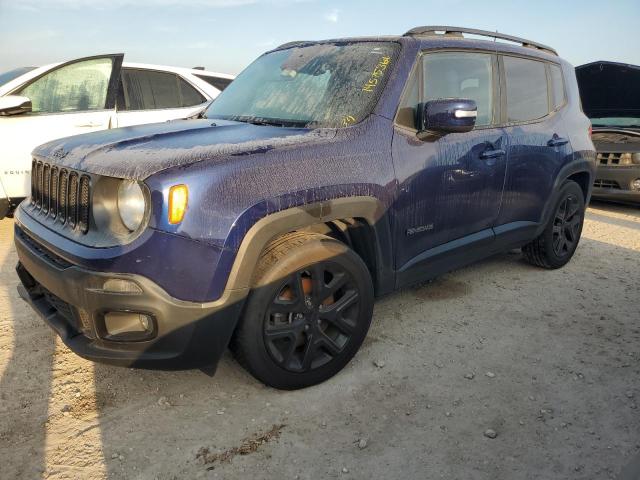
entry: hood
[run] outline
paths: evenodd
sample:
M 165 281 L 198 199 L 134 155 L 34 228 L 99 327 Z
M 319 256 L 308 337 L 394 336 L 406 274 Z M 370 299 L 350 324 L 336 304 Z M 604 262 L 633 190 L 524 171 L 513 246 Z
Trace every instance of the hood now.
M 336 130 L 318 129 L 298 129 L 264 126 L 221 120 L 202 119 L 198 120 L 182 120 L 95 132 L 51 141 L 36 148 L 33 153 L 36 157 L 52 160 L 55 164 L 72 169 L 95 174 L 135 180 L 142 180 L 158 172 L 169 168 L 227 156 L 261 153 L 274 149 L 315 141 L 333 136 Z
M 584 112 L 590 118 L 615 117 L 633 117 L 640 118 L 640 66 L 604 61 L 598 61 L 576 67 L 576 74 Z

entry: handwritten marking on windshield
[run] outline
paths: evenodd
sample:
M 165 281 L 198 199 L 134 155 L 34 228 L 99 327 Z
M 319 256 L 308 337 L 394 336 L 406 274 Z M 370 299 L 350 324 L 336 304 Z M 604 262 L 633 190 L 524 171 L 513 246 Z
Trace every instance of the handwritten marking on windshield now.
M 374 69 L 369 80 L 365 84 L 361 90 L 370 93 L 374 92 L 376 87 L 390 64 L 391 58 L 388 56 L 384 56 L 378 63 Z
M 354 116 L 348 115 L 342 118 L 342 125 L 343 127 L 347 127 L 354 124 L 356 122 L 356 118 Z

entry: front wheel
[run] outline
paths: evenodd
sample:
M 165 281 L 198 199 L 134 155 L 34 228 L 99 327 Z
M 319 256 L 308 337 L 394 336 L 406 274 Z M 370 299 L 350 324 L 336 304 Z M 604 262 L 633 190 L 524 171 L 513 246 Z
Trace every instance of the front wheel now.
M 357 254 L 341 242 L 323 235 L 308 233 L 291 233 L 273 242 L 261 256 L 243 317 L 232 342 L 232 349 L 240 362 L 251 374 L 264 383 L 279 389 L 299 389 L 319 383 L 339 372 L 354 356 L 366 336 L 372 317 L 374 297 L 371 278 L 367 267 Z
M 540 236 L 522 248 L 525 259 L 530 263 L 548 269 L 562 268 L 571 259 L 578 245 L 583 227 L 585 208 L 583 192 L 578 183 L 568 180 L 561 188 L 553 212 L 544 230 Z

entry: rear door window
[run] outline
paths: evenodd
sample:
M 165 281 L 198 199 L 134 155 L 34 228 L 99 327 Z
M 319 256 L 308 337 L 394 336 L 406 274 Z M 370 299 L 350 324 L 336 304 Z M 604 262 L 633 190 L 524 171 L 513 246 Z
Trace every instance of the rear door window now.
M 121 101 L 125 104 L 118 107 L 122 110 L 145 110 L 179 108 L 197 105 L 207 100 L 193 87 L 177 75 L 172 73 L 147 70 L 125 69 L 122 74 L 122 92 Z
M 509 56 L 503 56 L 505 74 L 506 90 L 507 122 L 521 122 L 537 120 L 549 114 L 549 100 L 546 70 L 544 62 Z

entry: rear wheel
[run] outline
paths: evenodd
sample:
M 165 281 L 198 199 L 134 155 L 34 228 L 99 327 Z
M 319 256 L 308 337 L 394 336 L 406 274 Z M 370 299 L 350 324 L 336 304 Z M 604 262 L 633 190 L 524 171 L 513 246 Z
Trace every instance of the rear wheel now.
M 233 349 L 239 361 L 256 378 L 273 387 L 284 389 L 295 389 L 317 384 L 329 378 L 342 369 L 356 353 L 365 338 L 371 321 L 374 299 L 372 282 L 366 266 L 359 256 L 344 244 L 324 235 L 305 233 L 293 233 L 285 236 L 271 244 L 262 255 L 258 265 L 253 287 L 244 314 L 233 341 Z
M 582 190 L 576 182 L 568 181 L 561 187 L 551 218 L 540 236 L 530 243 L 524 246 L 522 250 L 525 258 L 528 262 L 544 268 L 553 269 L 564 266 L 572 257 L 578 245 L 584 221 L 585 204 Z

